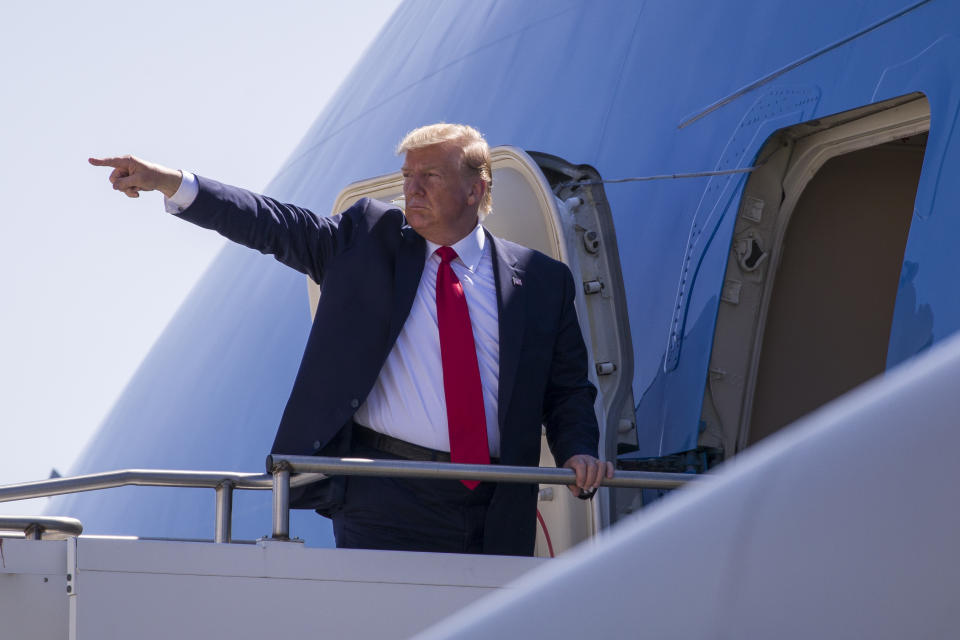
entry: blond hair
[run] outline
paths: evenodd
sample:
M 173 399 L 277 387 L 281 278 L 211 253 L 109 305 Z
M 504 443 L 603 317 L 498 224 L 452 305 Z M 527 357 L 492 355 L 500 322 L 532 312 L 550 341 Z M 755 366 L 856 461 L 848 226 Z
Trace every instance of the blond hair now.
M 480 177 L 486 185 L 485 192 L 479 206 L 481 217 L 492 210 L 492 173 L 489 146 L 479 131 L 467 125 L 459 124 L 438 123 L 420 127 L 409 132 L 398 145 L 396 152 L 399 155 L 408 151 L 446 142 L 452 142 L 458 145 L 462 151 L 462 169 Z

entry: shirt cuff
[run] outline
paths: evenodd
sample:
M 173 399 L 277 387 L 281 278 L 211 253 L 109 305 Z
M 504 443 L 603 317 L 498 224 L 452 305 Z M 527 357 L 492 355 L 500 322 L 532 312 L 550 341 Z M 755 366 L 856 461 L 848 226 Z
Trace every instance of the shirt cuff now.
M 177 191 L 169 198 L 164 197 L 164 205 L 167 213 L 178 214 L 193 204 L 198 194 L 199 190 L 198 182 L 196 176 L 188 171 L 182 170 L 182 178 L 181 183 Z

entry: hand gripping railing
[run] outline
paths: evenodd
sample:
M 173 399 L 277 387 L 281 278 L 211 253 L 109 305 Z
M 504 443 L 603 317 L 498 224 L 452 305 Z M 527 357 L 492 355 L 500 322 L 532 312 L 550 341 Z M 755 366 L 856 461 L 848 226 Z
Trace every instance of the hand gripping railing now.
M 519 466 L 458 464 L 454 463 L 396 460 L 375 460 L 360 458 L 333 458 L 309 456 L 269 455 L 266 464 L 273 476 L 273 539 L 289 539 L 289 487 L 308 483 L 298 481 L 302 476 L 291 477 L 291 473 L 310 474 L 312 482 L 327 476 L 338 475 L 386 476 L 401 478 L 469 480 L 516 483 L 571 485 L 575 483 L 575 473 L 572 469 Z M 673 489 L 700 477 L 688 474 L 633 471 L 617 471 L 613 478 L 603 478 L 600 486 L 628 488 Z
M 290 488 L 306 485 L 333 475 L 385 476 L 407 478 L 471 480 L 501 482 L 569 485 L 574 483 L 575 475 L 571 469 L 494 465 L 476 465 L 395 460 L 272 455 L 267 457 L 268 474 L 221 472 L 132 469 L 18 484 L 0 487 L 0 502 L 29 499 L 133 485 L 191 488 L 214 488 L 216 493 L 215 543 L 231 542 L 232 499 L 233 489 L 273 491 L 273 540 L 289 540 L 289 516 Z M 617 471 L 615 477 L 602 480 L 601 485 L 611 487 L 669 489 L 676 488 L 699 477 L 689 474 Z M 24 516 L 0 520 L 0 530 L 25 530 L 27 537 L 38 538 L 44 530 L 65 535 L 79 535 L 83 526 L 76 519 Z

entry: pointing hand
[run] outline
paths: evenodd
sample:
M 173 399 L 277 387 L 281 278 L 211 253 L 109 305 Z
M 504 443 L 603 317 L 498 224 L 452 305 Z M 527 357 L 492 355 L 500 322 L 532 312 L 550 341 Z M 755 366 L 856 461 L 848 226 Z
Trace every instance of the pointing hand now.
M 139 197 L 139 191 L 159 190 L 168 198 L 172 197 L 179 187 L 182 179 L 182 172 L 142 160 L 133 156 L 126 156 L 103 158 L 89 158 L 88 161 L 95 166 L 107 166 L 115 168 L 108 177 L 114 189 L 123 192 L 129 197 L 134 198 Z

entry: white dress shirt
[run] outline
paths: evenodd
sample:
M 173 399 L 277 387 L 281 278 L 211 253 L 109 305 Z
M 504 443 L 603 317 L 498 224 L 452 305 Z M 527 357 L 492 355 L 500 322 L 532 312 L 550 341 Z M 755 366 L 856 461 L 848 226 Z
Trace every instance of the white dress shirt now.
M 406 441 L 441 451 L 450 451 L 436 305 L 436 283 L 440 257 L 434 253 L 440 245 L 427 241 L 424 269 L 410 313 L 366 401 L 355 414 L 356 421 L 375 430 Z M 500 441 L 498 427 L 499 327 L 496 291 L 491 253 L 483 228 L 478 224 L 472 232 L 452 246 L 459 257 L 450 263 L 464 290 L 477 351 L 490 455 L 498 458 Z
M 393 437 L 435 450 L 450 451 L 436 306 L 436 281 L 440 258 L 434 253 L 440 245 L 427 241 L 424 269 L 410 313 L 367 398 L 354 415 L 356 422 Z M 452 246 L 459 257 L 450 263 L 464 290 L 477 351 L 490 453 L 494 457 L 499 457 L 500 441 L 498 426 L 499 321 L 492 255 L 483 227 L 478 224 L 468 235 Z M 198 193 L 197 179 L 193 174 L 183 171 L 183 179 L 177 192 L 164 203 L 168 213 L 178 213 L 192 204 Z
M 181 212 L 192 204 L 199 192 L 199 187 L 198 182 L 194 174 L 184 170 L 182 172 L 182 178 L 181 183 L 177 191 L 169 198 L 164 198 L 165 209 L 167 213 L 176 214 Z

